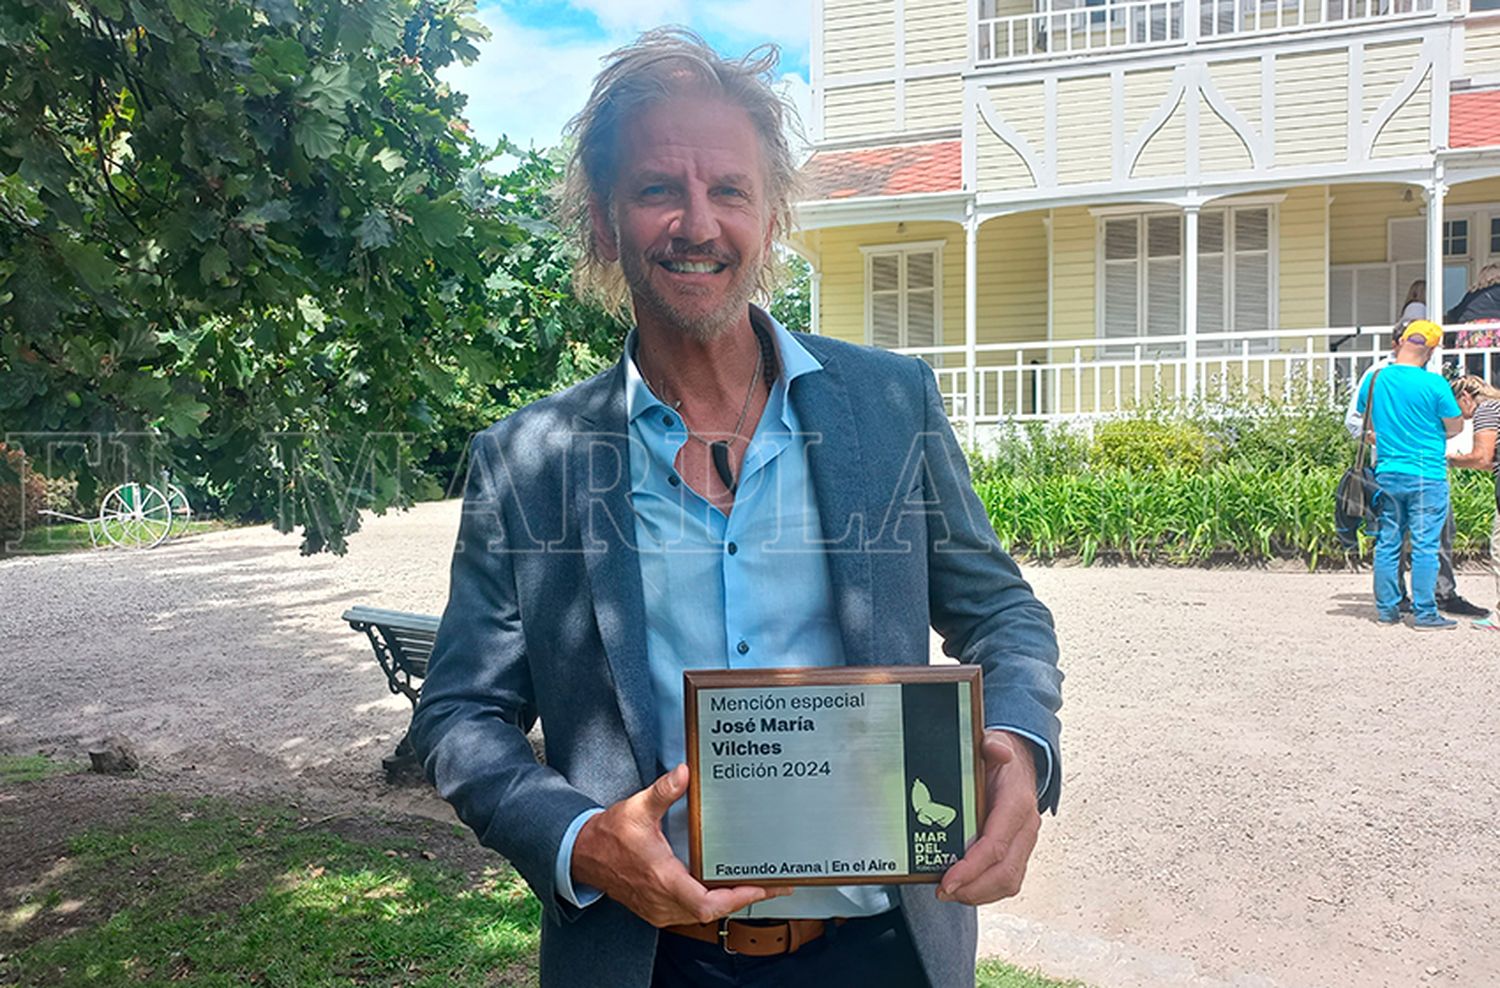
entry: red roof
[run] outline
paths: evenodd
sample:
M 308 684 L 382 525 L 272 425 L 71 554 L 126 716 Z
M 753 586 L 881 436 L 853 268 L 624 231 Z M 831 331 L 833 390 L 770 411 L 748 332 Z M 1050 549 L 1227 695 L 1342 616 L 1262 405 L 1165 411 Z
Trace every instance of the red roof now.
M 1500 144 L 1500 90 L 1471 92 L 1457 92 L 1451 95 L 1450 110 L 1450 128 L 1449 147 L 1454 148 L 1485 147 Z
M 957 191 L 962 190 L 962 144 L 961 139 L 935 142 L 850 150 L 816 152 L 803 168 L 807 200 L 817 200 Z

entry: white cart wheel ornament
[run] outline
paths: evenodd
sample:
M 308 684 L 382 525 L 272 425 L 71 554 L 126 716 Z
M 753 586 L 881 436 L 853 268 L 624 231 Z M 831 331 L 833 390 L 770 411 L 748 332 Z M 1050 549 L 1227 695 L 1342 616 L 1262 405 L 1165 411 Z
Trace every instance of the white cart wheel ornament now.
M 166 498 L 170 512 L 171 525 L 169 536 L 174 537 L 187 531 L 191 522 L 192 514 L 191 506 L 184 491 L 178 486 L 174 484 L 168 484 L 166 488 Z
M 108 493 L 101 504 L 98 522 L 106 538 L 114 545 L 129 549 L 151 548 L 165 540 L 171 532 L 173 524 L 173 512 L 167 496 L 154 486 L 137 483 L 128 483 L 117 486 Z

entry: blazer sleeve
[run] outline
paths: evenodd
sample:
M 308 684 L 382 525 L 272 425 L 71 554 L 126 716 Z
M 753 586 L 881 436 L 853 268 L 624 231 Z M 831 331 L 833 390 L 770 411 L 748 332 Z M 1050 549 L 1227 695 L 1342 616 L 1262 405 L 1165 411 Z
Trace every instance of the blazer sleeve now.
M 1001 548 L 982 502 L 974 491 L 966 459 L 947 417 L 931 369 L 917 360 L 924 394 L 925 499 L 936 514 L 929 514 L 928 535 L 929 608 L 933 628 L 941 635 L 946 655 L 982 667 L 986 724 L 1006 723 L 1048 741 L 1053 755 L 1051 778 L 1039 798 L 1040 808 L 1056 813 L 1062 772 L 1059 712 L 1063 675 L 1058 666 L 1058 646 L 1052 614 L 1033 592 L 1010 556 Z
M 429 779 L 483 844 L 510 860 L 554 917 L 571 918 L 578 910 L 556 896 L 555 869 L 560 843 L 574 818 L 599 804 L 572 787 L 559 772 L 539 764 L 525 735 L 537 718 L 509 542 L 505 536 L 504 503 L 508 496 L 500 474 L 492 472 L 485 444 L 495 439 L 484 432 L 473 442 L 459 534 L 452 561 L 450 597 L 438 630 L 427 676 L 411 724 L 410 739 Z

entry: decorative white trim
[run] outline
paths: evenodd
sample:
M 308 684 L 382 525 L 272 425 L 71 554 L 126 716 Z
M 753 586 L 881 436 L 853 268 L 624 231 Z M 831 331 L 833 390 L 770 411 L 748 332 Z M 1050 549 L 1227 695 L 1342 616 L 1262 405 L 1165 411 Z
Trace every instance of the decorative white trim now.
M 1359 151 L 1361 160 L 1368 160 L 1373 157 L 1373 148 L 1384 128 L 1401 108 L 1409 101 L 1432 71 L 1437 55 L 1438 39 L 1429 35 L 1423 42 L 1419 61 L 1408 73 L 1396 90 L 1382 102 L 1368 122 L 1367 128 L 1362 135 L 1363 141 Z M 1439 101 L 1446 105 L 1447 101 L 1446 89 L 1441 99 L 1434 86 L 1431 101 L 1434 108 Z M 1430 145 L 1435 148 L 1441 146 L 1434 142 Z
M 859 245 L 857 249 L 863 255 L 878 253 L 909 252 L 917 252 L 931 250 L 940 250 L 946 247 L 949 242 L 945 239 L 931 239 L 919 241 L 901 241 Z
M 824 134 L 824 117 L 825 111 L 824 94 L 825 90 L 824 67 L 824 0 L 812 0 L 809 69 L 811 97 L 811 111 L 813 119 L 808 135 L 814 143 L 820 142 Z
M 961 127 L 947 127 L 931 130 L 899 133 L 895 132 L 878 132 L 847 138 L 820 141 L 811 149 L 813 153 L 821 151 L 857 150 L 928 143 L 962 139 L 963 133 Z
M 1262 135 L 1265 154 L 1257 170 L 1268 172 L 1275 166 L 1276 148 L 1275 118 L 1276 108 L 1275 67 L 1276 54 L 1268 52 L 1261 56 L 1261 85 Z
M 978 94 L 977 105 L 980 116 L 996 137 L 1006 143 L 1019 155 L 1030 174 L 1034 186 L 1040 187 L 1048 170 L 1045 162 L 1040 159 L 1035 150 L 1027 140 L 1006 121 L 1002 119 L 994 108 L 990 94 L 987 90 L 981 89 Z
M 1264 135 L 1257 135 L 1248 121 L 1228 101 L 1214 83 L 1208 66 L 1204 66 L 1200 79 L 1200 90 L 1206 103 L 1216 116 L 1228 126 L 1243 143 L 1250 159 L 1252 170 L 1262 170 L 1268 143 Z
M 1346 158 L 1351 161 L 1362 162 L 1370 160 L 1363 138 L 1363 116 L 1362 105 L 1364 93 L 1364 44 L 1356 41 L 1349 44 L 1346 83 Z
M 1157 204 L 1113 205 L 1091 207 L 1088 211 L 1091 216 L 1105 218 L 1133 215 L 1144 213 L 1161 214 L 1172 210 L 1161 207 L 1187 208 L 1191 207 L 1201 209 L 1269 207 L 1283 203 L 1287 197 L 1287 193 L 1264 193 L 1208 198 L 1197 197 L 1185 203 L 1163 201 Z
M 905 61 L 905 0 L 892 0 L 894 24 L 893 32 L 894 58 L 893 64 L 894 80 L 893 94 L 894 104 L 893 127 L 898 131 L 905 131 L 905 101 L 907 77 Z
M 1203 86 L 1203 77 L 1207 75 L 1206 65 L 1200 62 L 1184 67 L 1185 135 L 1185 180 L 1190 187 L 1197 184 L 1201 165 L 1200 96 Z
M 873 69 L 857 72 L 843 73 L 826 76 L 824 81 L 827 87 L 833 89 L 854 87 L 896 81 L 903 77 L 894 69 Z M 962 75 L 968 70 L 966 64 L 962 60 L 905 67 L 905 77 L 908 81 Z
M 1156 109 L 1141 128 L 1137 130 L 1135 135 L 1125 149 L 1125 179 L 1131 177 L 1139 159 L 1150 140 L 1169 120 L 1183 99 L 1187 89 L 1188 68 L 1180 65 L 1173 73 L 1168 92 Z
M 981 90 L 973 83 L 966 80 L 963 85 L 961 172 L 961 184 L 964 191 L 972 193 L 977 187 L 977 131 L 978 111 L 977 102 Z M 971 7 L 978 0 L 970 0 Z

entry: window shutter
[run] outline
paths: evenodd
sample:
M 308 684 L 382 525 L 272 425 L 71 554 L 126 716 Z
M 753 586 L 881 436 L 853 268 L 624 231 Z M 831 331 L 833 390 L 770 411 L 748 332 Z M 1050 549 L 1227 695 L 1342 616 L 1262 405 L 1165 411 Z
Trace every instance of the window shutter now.
M 1182 273 L 1181 256 L 1182 225 L 1180 216 L 1153 216 L 1147 218 L 1147 287 L 1146 335 L 1176 335 L 1182 333 Z
M 1389 234 L 1388 253 L 1388 261 L 1425 261 L 1426 251 L 1426 219 L 1421 217 L 1391 220 L 1388 225 Z
M 1399 306 L 1411 281 L 1425 277 L 1425 263 L 1414 262 L 1405 264 L 1397 264 L 1393 268 L 1360 270 L 1355 312 L 1356 326 L 1394 326 L 1399 316 Z
M 1333 268 L 1330 272 L 1329 291 L 1329 317 L 1333 327 L 1348 327 L 1358 325 L 1355 315 L 1355 283 L 1357 272 L 1352 269 Z
M 873 254 L 869 260 L 870 266 L 871 304 L 871 341 L 876 347 L 893 348 L 900 346 L 900 254 Z
M 1225 313 L 1224 298 L 1226 277 L 1224 211 L 1202 212 L 1199 223 L 1198 304 L 1198 333 L 1203 334 L 1217 334 L 1225 331 Z M 1227 349 L 1226 341 L 1208 341 L 1199 344 L 1199 353 L 1207 355 L 1224 353 Z
M 1233 332 L 1256 332 L 1270 329 L 1271 295 L 1272 288 L 1270 266 L 1270 211 L 1264 207 L 1231 210 L 1232 232 L 1230 246 L 1233 262 L 1231 275 L 1233 296 L 1231 314 Z M 1268 352 L 1275 349 L 1275 341 L 1267 339 L 1252 343 L 1252 349 L 1259 352 Z
M 935 309 L 936 253 L 923 251 L 903 255 L 906 263 L 907 293 L 906 345 L 913 347 L 932 346 L 936 344 L 936 314 Z

